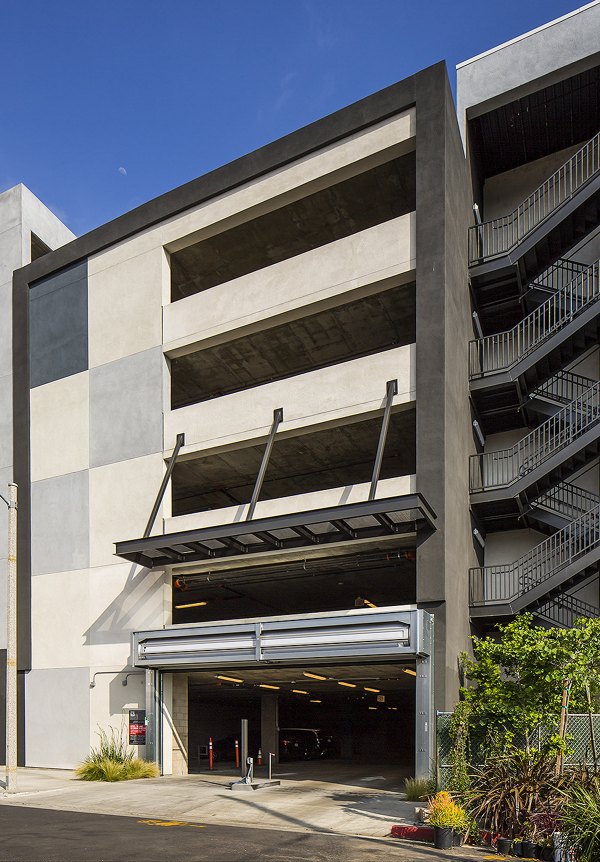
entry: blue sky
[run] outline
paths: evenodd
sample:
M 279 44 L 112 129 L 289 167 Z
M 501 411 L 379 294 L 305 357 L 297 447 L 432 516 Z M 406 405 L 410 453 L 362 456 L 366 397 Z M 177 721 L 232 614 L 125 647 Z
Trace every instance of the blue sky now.
M 0 134 L 0 191 L 24 181 L 78 235 L 186 181 L 444 58 L 452 75 L 455 64 L 583 5 L 573 0 L 237 0 L 0 0 L 0 69 L 2 82 Z

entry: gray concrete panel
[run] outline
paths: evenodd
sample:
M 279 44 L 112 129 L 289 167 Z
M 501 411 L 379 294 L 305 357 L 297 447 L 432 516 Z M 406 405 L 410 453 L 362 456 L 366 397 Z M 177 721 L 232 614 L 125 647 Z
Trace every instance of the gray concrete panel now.
M 89 475 L 87 471 L 83 471 L 32 483 L 31 511 L 32 515 L 31 534 L 31 557 L 32 575 L 70 571 L 86 568 L 89 564 Z
M 162 410 L 162 370 L 163 362 L 162 349 L 158 347 L 92 369 L 90 373 L 90 466 L 94 467 L 151 454 L 163 450 Z
M 593 56 L 599 51 L 598 33 L 600 26 L 600 4 L 595 3 L 567 15 L 461 64 L 457 68 L 457 93 L 459 121 L 463 129 L 464 113 L 471 107 L 486 102 L 500 95 L 527 85 L 534 80 L 551 74 L 564 67 Z
M 71 768 L 81 762 L 89 752 L 90 727 L 89 686 L 89 668 L 51 668 L 32 670 L 26 677 L 26 751 L 27 765 L 37 767 Z
M 41 281 L 30 288 L 30 387 L 35 387 L 86 370 L 88 366 L 88 310 L 87 259 Z
M 0 287 L 0 375 L 6 375 L 12 373 L 12 283 L 8 282 Z
M 12 388 L 12 374 L 0 377 L 0 468 L 9 467 L 13 462 L 12 404 L 13 391 Z

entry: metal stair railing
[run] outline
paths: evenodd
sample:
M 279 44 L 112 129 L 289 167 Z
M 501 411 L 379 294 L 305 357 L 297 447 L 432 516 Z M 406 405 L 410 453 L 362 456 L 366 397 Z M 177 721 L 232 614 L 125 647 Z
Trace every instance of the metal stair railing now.
M 532 281 L 528 286 L 528 290 L 535 288 L 554 293 L 566 287 L 571 281 L 588 268 L 588 264 L 578 262 L 574 260 L 560 258 Z
M 509 215 L 475 225 L 469 228 L 469 266 L 507 253 L 520 242 L 535 228 L 567 201 L 600 171 L 600 131 L 585 144 Z
M 557 626 L 565 628 L 572 628 L 576 619 L 581 617 L 591 619 L 600 617 L 600 608 L 597 607 L 568 594 L 563 594 L 549 601 L 534 611 L 535 614 L 545 620 L 552 623 Z
M 565 371 L 560 371 L 529 394 L 529 399 L 542 398 L 559 404 L 566 405 L 575 400 L 582 395 L 594 385 L 595 381 L 591 378 L 571 372 Z
M 563 517 L 573 519 L 600 506 L 600 496 L 596 494 L 566 482 L 560 482 L 549 491 L 539 496 L 531 502 L 532 509 L 540 507 L 553 511 Z
M 527 356 L 585 309 L 600 299 L 600 261 L 597 261 L 578 274 L 564 287 L 550 297 L 510 330 L 470 341 L 469 346 L 469 374 L 472 379 L 507 370 Z
M 597 423 L 600 418 L 600 383 L 596 383 L 582 395 L 560 410 L 512 447 L 494 452 L 471 455 L 469 461 L 469 474 L 470 492 L 475 492 L 508 487 L 540 465 L 550 457 L 576 440 Z
M 600 507 L 596 507 L 570 523 L 511 564 L 470 568 L 469 578 L 470 606 L 477 606 L 509 603 L 520 597 L 550 578 L 564 568 L 595 549 L 600 545 Z

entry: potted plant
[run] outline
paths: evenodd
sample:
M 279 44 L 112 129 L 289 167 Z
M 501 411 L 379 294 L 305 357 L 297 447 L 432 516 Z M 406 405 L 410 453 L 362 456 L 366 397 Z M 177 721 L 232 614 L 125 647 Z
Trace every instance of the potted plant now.
M 522 858 L 531 859 L 537 858 L 537 843 L 535 839 L 535 827 L 531 822 L 527 821 L 523 827 L 522 854 Z
M 462 807 L 453 801 L 449 793 L 445 791 L 441 791 L 429 800 L 430 815 L 429 820 L 434 829 L 434 844 L 437 849 L 449 849 L 454 846 L 455 834 L 464 834 L 468 824 L 468 819 L 466 813 Z
M 512 839 L 506 837 L 498 836 L 496 843 L 497 850 L 499 854 L 504 855 L 508 855 L 510 852 L 512 844 Z

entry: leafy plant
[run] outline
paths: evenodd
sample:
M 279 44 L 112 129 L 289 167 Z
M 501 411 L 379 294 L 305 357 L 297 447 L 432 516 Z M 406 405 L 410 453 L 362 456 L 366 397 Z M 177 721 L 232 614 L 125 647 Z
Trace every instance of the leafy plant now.
M 589 709 L 585 687 L 590 687 L 590 698 L 597 700 L 600 688 L 600 619 L 577 619 L 571 629 L 546 629 L 535 626 L 532 614 L 521 614 L 508 624 L 498 626 L 499 637 L 473 638 L 473 659 L 465 654 L 462 658 L 464 674 L 470 685 L 461 690 L 462 697 L 471 708 L 469 719 L 472 736 L 484 740 L 484 749 L 492 758 L 503 753 L 506 748 L 521 744 L 527 749 L 532 747 L 535 732 L 539 726 L 556 727 L 561 711 L 561 699 L 565 678 L 570 680 L 570 710 L 584 712 Z M 545 750 L 556 754 L 565 745 L 556 733 L 546 743 Z
M 469 825 L 469 819 L 465 810 L 457 803 L 453 800 L 448 792 L 441 791 L 429 799 L 429 808 L 430 814 L 429 821 L 432 826 L 443 828 L 451 828 L 458 832 L 467 832 Z
M 452 747 L 450 755 L 450 771 L 448 779 L 448 786 L 455 792 L 465 792 L 470 786 L 470 780 L 468 772 L 468 767 L 470 748 L 470 718 L 472 707 L 470 702 L 463 700 L 456 705 L 450 722 L 449 733 L 452 743 Z
M 109 736 L 102 728 L 97 733 L 99 740 L 98 748 L 92 748 L 90 754 L 76 770 L 76 776 L 82 780 L 93 781 L 106 781 L 111 782 L 144 778 L 156 777 L 160 774 L 156 765 L 136 757 L 128 747 L 123 726 L 118 733 L 112 728 Z
M 467 809 L 481 828 L 502 836 L 511 837 L 517 834 L 524 835 L 533 829 L 532 817 L 535 813 L 556 811 L 562 801 L 561 790 L 567 786 L 568 778 L 555 776 L 554 759 L 543 752 L 530 752 L 514 749 L 505 755 L 490 759 L 483 768 L 471 770 L 471 788 L 463 796 Z
M 596 862 L 600 857 L 600 785 L 597 778 L 587 786 L 582 786 L 574 784 L 568 789 L 561 812 L 561 830 L 567 839 L 567 843 L 575 849 L 578 862 Z
M 431 779 L 421 778 L 406 778 L 404 785 L 404 791 L 406 796 L 406 800 L 411 801 L 417 801 L 423 799 L 433 793 L 435 789 L 433 781 Z

